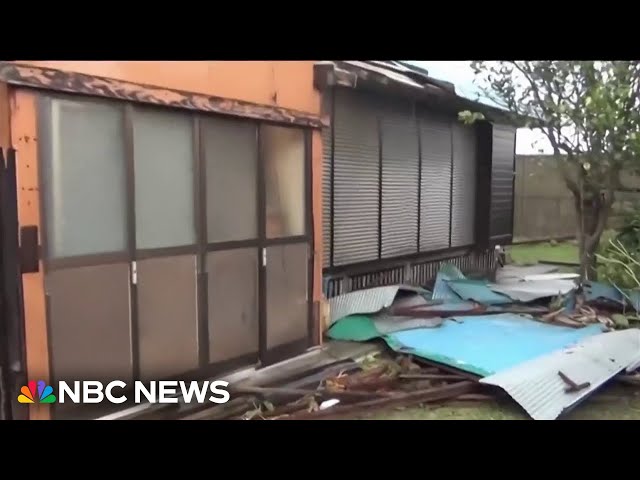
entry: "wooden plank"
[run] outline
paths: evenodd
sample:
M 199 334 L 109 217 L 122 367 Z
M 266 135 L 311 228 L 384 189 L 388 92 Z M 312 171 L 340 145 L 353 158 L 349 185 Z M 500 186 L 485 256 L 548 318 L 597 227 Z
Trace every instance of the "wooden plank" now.
M 394 408 L 401 406 L 405 407 L 422 403 L 434 402 L 457 397 L 472 392 L 478 385 L 470 381 L 465 381 L 440 387 L 403 394 L 396 395 L 390 398 L 380 399 L 348 405 L 338 406 L 324 410 L 313 412 L 303 412 L 284 418 L 289 420 L 344 418 L 344 416 L 368 413 L 374 410 Z
M 250 102 L 159 87 L 67 71 L 8 62 L 0 62 L 0 81 L 13 85 L 71 93 L 89 95 L 190 110 L 222 114 L 267 121 L 297 125 L 305 127 L 318 128 L 325 126 L 319 116 L 309 113 L 280 107 L 263 105 Z

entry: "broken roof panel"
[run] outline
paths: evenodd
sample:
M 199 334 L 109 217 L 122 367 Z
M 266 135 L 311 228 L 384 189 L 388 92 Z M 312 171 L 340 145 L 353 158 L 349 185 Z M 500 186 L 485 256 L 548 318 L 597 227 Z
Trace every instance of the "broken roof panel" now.
M 513 281 L 508 283 L 504 280 L 498 284 L 489 284 L 488 286 L 491 290 L 508 296 L 513 300 L 521 302 L 530 302 L 538 299 L 564 295 L 578 288 L 575 282 L 571 280 L 526 281 Z
M 624 303 L 622 293 L 616 288 L 614 286 L 599 282 L 591 281 L 583 283 L 583 290 L 586 301 L 607 300 L 617 304 L 621 304 Z
M 536 275 L 556 272 L 559 268 L 556 266 L 538 265 L 526 266 L 506 265 L 496 270 L 496 283 L 500 283 L 518 281 L 524 280 L 525 276 L 530 275 Z
M 396 351 L 409 352 L 420 357 L 461 369 L 482 376 L 488 376 L 544 354 L 572 344 L 582 339 L 602 332 L 602 325 L 594 324 L 578 329 L 547 324 L 514 314 L 493 314 L 479 316 L 455 317 L 460 323 L 448 319 L 438 328 L 407 330 L 387 335 L 389 345 Z
M 462 272 L 454 265 L 446 262 L 437 273 L 432 296 L 432 299 L 438 300 L 461 301 L 461 298 L 448 286 L 448 281 L 458 279 L 464 279 L 466 278 Z
M 379 62 L 351 61 L 344 61 L 343 63 L 374 72 L 385 76 L 394 81 L 419 89 L 423 89 L 423 84 L 416 82 L 405 74 L 400 73 L 389 68 L 373 64 Z
M 571 347 L 561 349 L 518 365 L 481 380 L 482 383 L 498 386 L 502 388 L 536 420 L 552 420 L 574 407 L 608 380 L 626 368 L 632 366 L 640 361 L 640 329 L 630 329 L 590 336 Z M 583 388 L 572 392 L 567 392 L 568 386 L 562 375 Z
M 485 281 L 464 279 L 465 280 L 454 280 L 448 281 L 448 287 L 455 292 L 458 296 L 464 300 L 470 300 L 487 305 L 495 305 L 513 303 L 512 299 L 504 295 L 495 292 L 490 289 Z
M 443 319 L 438 317 L 428 318 L 414 318 L 390 315 L 385 313 L 379 313 L 371 317 L 371 318 L 378 332 L 383 335 L 406 330 L 411 330 L 419 328 L 435 328 L 440 326 L 444 321 Z
M 369 314 L 378 312 L 385 308 L 390 307 L 400 290 L 404 290 L 426 295 L 430 292 L 420 288 L 402 285 L 393 285 L 360 290 L 341 295 L 329 299 L 331 323 L 349 315 L 358 314 Z
M 371 88 L 384 91 L 391 89 L 399 94 L 424 101 L 456 113 L 461 111 L 470 109 L 483 113 L 488 120 L 510 123 L 524 123 L 524 116 L 516 122 L 513 115 L 502 107 L 471 99 L 457 94 L 452 83 L 437 79 L 430 76 L 422 70 L 405 63 L 377 61 L 335 60 L 316 62 L 316 66 L 321 67 L 317 72 L 318 77 L 315 81 L 319 88 L 324 88 L 331 85 L 338 85 L 354 88 Z

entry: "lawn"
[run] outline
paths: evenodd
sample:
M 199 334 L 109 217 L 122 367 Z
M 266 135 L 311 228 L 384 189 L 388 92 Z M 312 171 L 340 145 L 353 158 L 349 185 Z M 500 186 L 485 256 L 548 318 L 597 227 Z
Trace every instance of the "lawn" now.
M 526 413 L 514 402 L 508 400 L 503 402 L 469 402 L 429 407 L 429 406 L 401 409 L 367 415 L 361 419 L 390 420 L 525 420 L 529 419 Z M 640 420 L 640 388 L 612 383 L 607 385 L 599 392 L 589 397 L 560 419 L 568 420 Z
M 532 265 L 537 263 L 542 260 L 550 261 L 578 263 L 579 257 L 578 246 L 572 242 L 555 243 L 549 242 L 544 243 L 530 244 L 523 244 L 511 246 L 507 250 L 512 262 L 518 265 Z

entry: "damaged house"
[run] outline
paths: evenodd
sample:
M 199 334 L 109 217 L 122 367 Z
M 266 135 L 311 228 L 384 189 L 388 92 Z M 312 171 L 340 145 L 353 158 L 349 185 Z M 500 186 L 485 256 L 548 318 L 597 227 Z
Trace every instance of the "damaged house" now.
M 2 323 L 5 344 L 0 345 L 5 402 L 11 403 L 13 418 L 70 418 L 103 416 L 108 411 L 79 412 L 70 404 L 16 404 L 17 393 L 28 380 L 56 381 L 206 378 L 242 368 L 260 368 L 303 353 L 321 344 L 320 309 L 322 298 L 375 285 L 406 283 L 425 284 L 435 277 L 440 260 L 452 261 L 464 271 L 492 269 L 495 245 L 511 241 L 515 131 L 501 111 L 457 96 L 453 86 L 396 62 L 180 62 L 126 62 L 34 61 L 25 63 L 0 62 L 0 146 L 2 150 L 2 238 L 3 258 Z M 456 120 L 461 110 L 481 111 L 486 119 L 470 127 Z
M 404 283 L 424 285 L 435 277 L 439 262 L 446 259 L 466 271 L 490 271 L 495 263 L 494 245 L 509 243 L 512 238 L 514 169 L 516 128 L 501 110 L 457 96 L 453 85 L 429 77 L 425 71 L 397 62 L 319 62 L 315 67 L 315 84 L 322 93 L 323 114 L 330 118 L 330 127 L 323 130 L 323 261 L 325 294 L 330 297 L 353 290 L 379 285 Z M 482 113 L 485 119 L 470 126 L 458 121 L 458 113 L 466 110 Z

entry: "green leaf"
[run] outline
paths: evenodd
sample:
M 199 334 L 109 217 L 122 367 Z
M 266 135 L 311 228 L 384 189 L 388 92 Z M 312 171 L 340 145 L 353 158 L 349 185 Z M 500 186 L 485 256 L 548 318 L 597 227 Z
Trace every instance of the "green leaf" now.
M 626 316 L 622 314 L 617 313 L 612 315 L 611 314 L 611 318 L 614 322 L 616 326 L 616 328 L 628 328 L 629 326 L 629 322 Z

